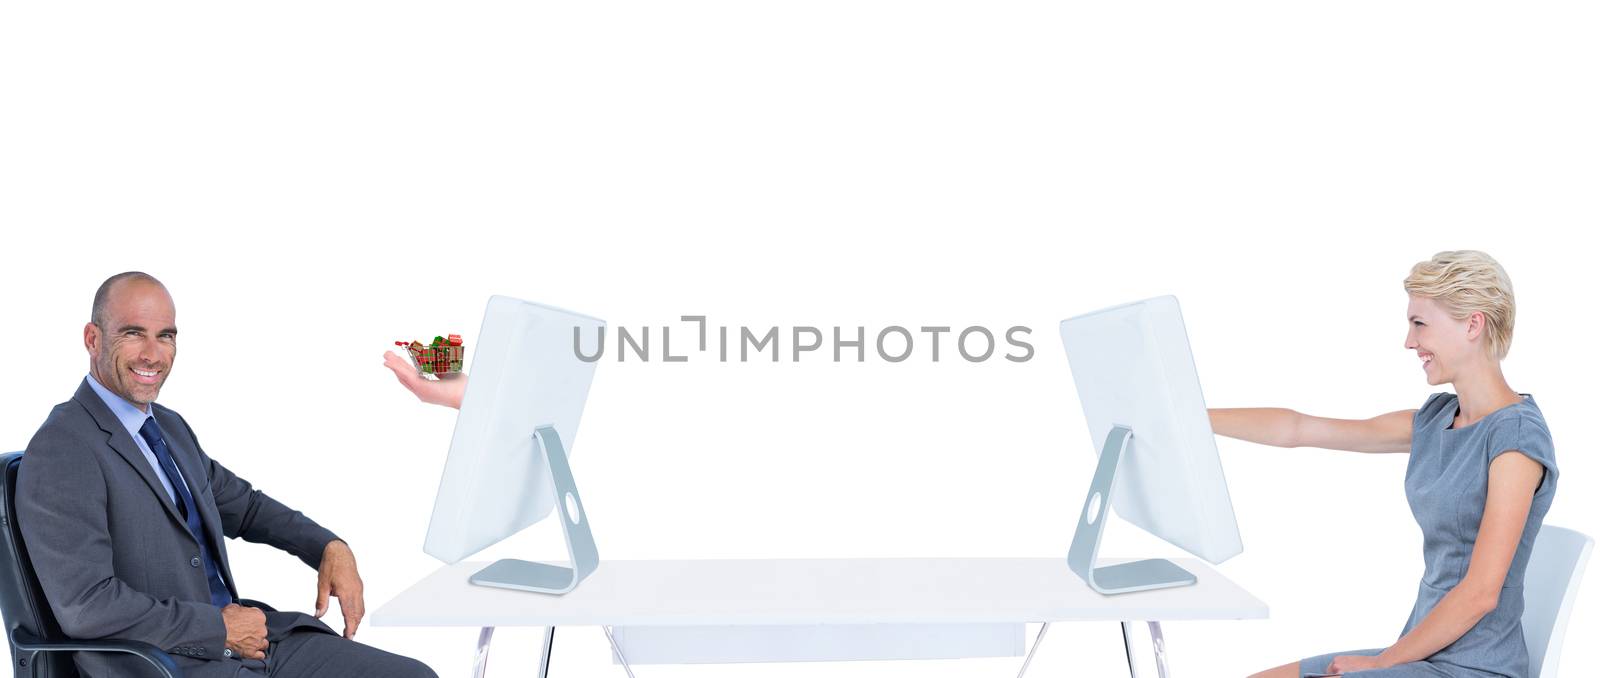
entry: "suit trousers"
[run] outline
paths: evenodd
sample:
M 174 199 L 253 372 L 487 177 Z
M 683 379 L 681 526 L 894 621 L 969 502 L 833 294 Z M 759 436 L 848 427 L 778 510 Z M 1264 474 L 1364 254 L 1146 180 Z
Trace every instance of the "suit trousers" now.
M 298 613 L 268 613 L 269 636 L 265 659 L 231 661 L 239 667 L 235 678 L 437 678 L 435 672 L 419 661 L 372 647 L 304 623 L 285 623 L 292 617 L 305 618 Z

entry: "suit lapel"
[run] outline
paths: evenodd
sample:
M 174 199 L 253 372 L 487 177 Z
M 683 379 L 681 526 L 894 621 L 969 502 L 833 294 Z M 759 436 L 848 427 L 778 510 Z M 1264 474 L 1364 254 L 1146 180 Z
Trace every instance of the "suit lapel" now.
M 222 529 L 219 512 L 210 491 L 209 479 L 204 469 L 200 468 L 200 457 L 198 451 L 189 446 L 189 437 L 179 434 L 186 429 L 173 416 L 158 416 L 158 421 L 166 435 L 167 445 L 180 472 L 187 480 L 189 490 L 193 496 L 211 548 L 223 570 L 224 580 L 231 583 L 232 579 L 222 541 Z
M 100 428 L 109 435 L 109 444 L 136 472 L 156 495 L 169 516 L 187 532 L 188 528 L 173 500 L 168 494 L 140 449 L 127 430 L 93 390 L 85 378 L 73 398 L 91 415 Z

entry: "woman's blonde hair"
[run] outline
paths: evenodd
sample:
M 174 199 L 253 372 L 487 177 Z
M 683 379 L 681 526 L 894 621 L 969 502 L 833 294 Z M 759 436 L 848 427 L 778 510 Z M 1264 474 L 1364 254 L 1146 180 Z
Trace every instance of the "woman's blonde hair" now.
M 1509 351 L 1515 318 L 1515 302 L 1511 281 L 1502 267 L 1486 253 L 1473 250 L 1441 251 L 1429 260 L 1416 263 L 1402 284 L 1408 294 L 1435 299 L 1457 320 L 1466 320 L 1473 312 L 1482 312 L 1485 319 L 1484 334 L 1489 352 L 1498 360 L 1503 360 Z

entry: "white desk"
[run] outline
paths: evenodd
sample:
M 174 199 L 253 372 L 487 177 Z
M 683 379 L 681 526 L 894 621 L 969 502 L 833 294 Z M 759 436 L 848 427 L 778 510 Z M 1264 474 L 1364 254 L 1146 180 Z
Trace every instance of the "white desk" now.
M 596 625 L 604 627 L 625 670 L 633 674 L 611 628 L 724 627 L 916 626 L 926 628 L 1043 622 L 1040 638 L 1052 621 L 1114 621 L 1127 622 L 1150 621 L 1158 668 L 1164 676 L 1165 656 L 1159 621 L 1259 619 L 1267 617 L 1267 606 L 1198 559 L 1174 561 L 1198 576 L 1197 585 L 1107 597 L 1091 591 L 1068 567 L 1065 558 L 1019 559 L 984 558 L 940 559 L 866 559 L 606 561 L 574 592 L 557 596 L 472 586 L 466 579 L 487 563 L 465 562 L 441 568 L 378 609 L 370 619 L 375 626 L 461 626 L 481 628 L 476 669 L 481 673 L 495 626 L 548 626 L 538 676 L 545 677 L 556 625 Z

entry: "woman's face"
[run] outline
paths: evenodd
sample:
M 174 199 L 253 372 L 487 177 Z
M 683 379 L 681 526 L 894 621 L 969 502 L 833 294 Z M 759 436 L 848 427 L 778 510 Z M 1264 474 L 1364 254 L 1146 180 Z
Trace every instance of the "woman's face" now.
M 1464 320 L 1455 320 L 1435 299 L 1411 295 L 1407 312 L 1409 329 L 1406 338 L 1405 348 L 1416 351 L 1429 384 L 1436 385 L 1453 382 L 1460 368 L 1483 351 L 1474 340 L 1482 336 L 1482 313 L 1475 313 Z

